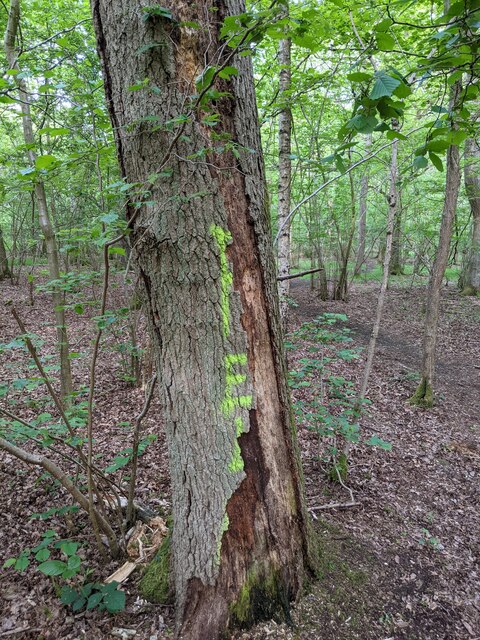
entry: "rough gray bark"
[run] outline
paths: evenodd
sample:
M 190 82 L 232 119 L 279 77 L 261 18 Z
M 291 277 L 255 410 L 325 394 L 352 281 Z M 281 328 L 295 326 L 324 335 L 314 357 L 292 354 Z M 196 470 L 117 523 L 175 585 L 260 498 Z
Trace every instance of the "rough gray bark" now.
M 106 91 L 122 172 L 128 182 L 149 183 L 148 203 L 130 204 L 132 259 L 143 283 L 165 420 L 173 498 L 173 571 L 176 595 L 178 636 L 190 639 L 219 638 L 228 626 L 247 625 L 286 609 L 301 587 L 307 556 L 307 529 L 282 351 L 275 263 L 273 259 L 251 60 L 240 56 L 227 60 L 233 50 L 220 44 L 218 30 L 224 16 L 240 14 L 246 9 L 242 0 L 215 2 L 217 12 L 209 11 L 211 2 L 163 1 L 162 6 L 172 12 L 173 20 L 156 16 L 144 20 L 142 9 L 151 5 L 150 0 L 92 0 L 94 23 L 103 64 Z M 230 81 L 216 79 L 215 88 L 229 93 L 215 101 L 220 124 L 212 128 L 202 122 L 206 113 L 191 105 L 195 82 L 206 66 L 222 65 L 227 61 L 239 71 Z M 146 89 L 129 92 L 128 88 L 149 77 Z M 235 153 L 217 147 L 225 134 Z M 183 125 L 174 124 L 183 113 L 189 116 Z M 194 21 L 200 28 L 178 25 Z
M 465 261 L 465 267 L 462 274 L 461 281 L 462 294 L 467 295 L 476 295 L 480 290 L 480 145 L 474 138 L 468 138 L 465 144 L 465 155 L 464 178 L 466 193 L 470 204 L 472 216 L 472 231 L 470 244 Z
M 282 105 L 278 118 L 279 132 L 278 136 L 279 144 L 279 172 L 278 195 L 278 224 L 281 231 L 278 240 L 278 273 L 279 277 L 287 276 L 290 271 L 290 244 L 291 226 L 288 220 L 291 202 L 291 146 L 292 116 L 288 93 L 291 87 L 291 39 L 280 40 L 278 58 L 280 66 L 279 101 Z M 288 300 L 290 289 L 290 280 L 281 280 L 278 285 L 280 300 L 280 311 L 283 325 L 286 326 L 288 311 Z M 288 14 L 288 1 L 285 5 Z
M 0 227 L 0 280 L 11 276 L 10 268 L 9 267 L 8 260 L 3 237 L 3 231 Z
M 40 179 L 36 179 L 34 189 L 35 196 L 39 217 L 39 223 L 45 241 L 50 279 L 58 281 L 60 277 L 59 256 L 55 233 L 49 214 L 44 182 Z M 66 398 L 73 392 L 68 339 L 63 306 L 64 302 L 62 291 L 55 287 L 52 297 L 54 308 L 57 336 L 57 341 L 60 357 L 61 381 L 61 396 Z M 17 85 L 21 106 L 24 142 L 28 147 L 28 156 L 30 163 L 34 168 L 37 157 L 35 151 L 35 143 L 30 106 L 30 99 L 25 80 L 17 74 L 14 78 Z M 7 25 L 4 38 L 4 46 L 9 68 L 20 71 L 15 43 L 20 23 L 20 0 L 11 0 Z
M 424 330 L 421 381 L 410 401 L 413 404 L 429 407 L 433 405 L 434 400 L 433 389 L 437 335 L 441 288 L 448 260 L 449 250 L 461 179 L 459 149 L 457 145 L 450 145 L 447 151 L 446 168 L 445 196 L 440 229 L 439 241 L 433 267 L 428 286 L 426 312 Z M 461 84 L 457 81 L 452 88 L 450 103 L 450 111 L 453 111 L 458 99 L 461 89 Z

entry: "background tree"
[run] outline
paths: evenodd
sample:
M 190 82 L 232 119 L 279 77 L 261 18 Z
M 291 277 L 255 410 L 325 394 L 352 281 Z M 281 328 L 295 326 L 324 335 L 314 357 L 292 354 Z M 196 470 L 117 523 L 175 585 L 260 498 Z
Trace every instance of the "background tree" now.
M 480 289 L 480 146 L 474 138 L 468 138 L 465 144 L 465 158 L 464 173 L 465 189 L 470 205 L 472 220 L 471 242 L 467 250 L 464 269 L 461 278 L 461 287 L 463 295 L 475 295 Z
M 279 81 L 279 92 L 278 101 L 281 106 L 278 117 L 279 157 L 278 210 L 278 225 L 281 230 L 278 242 L 278 277 L 287 276 L 290 272 L 290 241 L 291 227 L 287 219 L 290 211 L 291 199 L 291 145 L 292 123 L 292 112 L 289 104 L 291 87 L 291 42 L 289 38 L 285 38 L 280 41 L 279 47 L 278 58 L 280 68 Z M 279 281 L 280 312 L 283 323 L 286 327 L 289 300 L 290 279 Z M 288 3 L 282 5 L 288 17 Z
M 41 176 L 42 168 L 49 166 L 52 157 L 47 154 L 38 158 L 35 152 L 35 141 L 30 106 L 30 98 L 25 80 L 22 76 L 15 44 L 20 25 L 20 0 L 11 0 L 6 31 L 4 40 L 5 52 L 10 71 L 14 72 L 14 76 L 18 89 L 21 107 L 24 142 L 33 171 L 39 171 L 35 177 L 34 186 L 35 199 L 38 210 L 38 220 L 45 241 L 50 277 L 53 282 L 52 300 L 54 309 L 61 373 L 61 396 L 68 402 L 73 390 L 71 368 L 69 356 L 69 345 L 66 325 L 63 294 L 59 286 L 60 282 L 60 261 L 56 237 L 49 213 L 45 186 Z

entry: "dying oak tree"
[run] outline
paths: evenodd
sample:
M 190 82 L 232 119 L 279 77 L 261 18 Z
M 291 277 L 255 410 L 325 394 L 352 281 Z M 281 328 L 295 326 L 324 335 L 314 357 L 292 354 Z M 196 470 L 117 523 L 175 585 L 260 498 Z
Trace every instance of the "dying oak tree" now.
M 272 249 L 251 60 L 246 54 L 263 21 L 249 20 L 243 0 L 168 1 L 152 7 L 148 0 L 91 0 L 94 22 L 104 73 L 105 88 L 123 178 L 142 195 L 130 198 L 127 207 L 133 260 L 143 287 L 157 367 L 169 455 L 173 510 L 173 567 L 178 633 L 181 638 L 219 638 L 229 626 L 250 624 L 279 612 L 288 613 L 288 604 L 299 592 L 308 563 L 307 527 L 282 348 L 275 266 Z

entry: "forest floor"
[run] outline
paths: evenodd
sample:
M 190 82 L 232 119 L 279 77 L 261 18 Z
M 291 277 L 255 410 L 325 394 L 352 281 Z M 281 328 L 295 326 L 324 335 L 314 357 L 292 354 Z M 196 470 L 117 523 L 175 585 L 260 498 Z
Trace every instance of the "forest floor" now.
M 420 362 L 425 285 L 410 287 L 408 279 L 398 279 L 389 291 L 367 398 L 371 401 L 361 419 L 362 441 L 351 446 L 351 462 L 345 486 L 328 479 L 327 456 L 331 440 L 318 433 L 315 399 L 330 405 L 332 414 L 339 415 L 344 400 L 359 383 L 378 296 L 378 283 L 355 283 L 348 303 L 320 301 L 305 281 L 296 281 L 291 290 L 297 306 L 292 309 L 289 360 L 290 370 L 295 372 L 293 396 L 305 415 L 299 426 L 308 504 L 313 514 L 320 552 L 319 578 L 292 611 L 293 626 L 271 621 L 235 635 L 235 639 L 340 640 L 480 640 L 480 299 L 461 298 L 453 285 L 444 289 L 439 337 L 436 387 L 437 403 L 431 411 L 412 407 L 406 402 L 415 390 Z M 148 604 L 139 597 L 137 572 L 123 586 L 128 598 L 125 611 L 114 616 L 94 610 L 76 613 L 61 605 L 56 593 L 59 584 L 37 571 L 34 559 L 24 571 L 0 570 L 0 637 L 42 640 L 116 638 L 155 640 L 171 637 L 172 607 Z M 80 515 L 32 517 L 69 503 L 57 485 L 0 452 L 1 563 L 38 544 L 46 529 L 53 529 L 59 537 L 82 541 L 80 552 L 90 580 L 101 581 L 118 567 L 118 563 L 100 564 L 86 519 Z M 95 423 L 97 462 L 105 467 L 122 448 L 129 446 L 129 424 L 142 408 L 144 391 L 127 386 L 118 351 L 123 336 L 121 328 L 109 333 L 98 367 Z M 138 499 L 165 516 L 169 510 L 168 467 L 156 400 L 145 420 L 145 433 L 159 435 L 140 460 Z M 46 341 L 41 353 L 50 352 L 54 330 L 49 315 L 47 294 L 37 294 L 34 307 L 29 306 L 26 288 L 0 284 L 0 341 L 7 345 L 19 333 L 4 302 L 13 298 L 29 329 Z M 73 362 L 76 388 L 87 383 L 87 357 L 93 336 L 88 307 L 84 315 L 68 312 L 72 346 L 80 355 Z M 16 382 L 7 395 L 18 403 L 16 411 L 27 421 L 46 409 L 42 388 L 30 389 L 27 382 Z M 28 380 L 27 358 L 15 349 L 0 350 L 0 390 L 7 381 Z M 348 342 L 325 339 L 325 325 L 315 321 L 325 313 L 348 315 L 326 329 L 340 332 Z M 127 305 L 129 293 L 120 286 L 112 291 L 113 307 Z M 356 505 L 344 508 L 318 508 L 351 501 L 351 490 Z M 363 442 L 377 436 L 387 449 Z M 144 340 L 144 329 L 140 326 L 140 345 Z

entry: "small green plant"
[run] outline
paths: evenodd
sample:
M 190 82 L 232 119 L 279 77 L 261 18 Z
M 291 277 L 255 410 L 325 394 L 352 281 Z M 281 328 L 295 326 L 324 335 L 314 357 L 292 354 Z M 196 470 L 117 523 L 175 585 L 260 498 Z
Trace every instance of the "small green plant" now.
M 418 543 L 422 546 L 430 547 L 437 551 L 444 548 L 438 539 L 431 534 L 427 528 L 422 528 L 420 533 L 420 537 Z
M 350 330 L 342 325 L 349 319 L 344 314 L 324 313 L 311 322 L 302 324 L 299 328 L 288 335 L 285 348 L 292 350 L 300 348 L 308 354 L 298 360 L 296 369 L 290 372 L 289 377 L 290 388 L 294 391 L 294 410 L 297 417 L 307 429 L 315 432 L 319 438 L 319 446 L 330 465 L 329 477 L 333 482 L 345 481 L 348 471 L 348 462 L 343 454 L 337 448 L 337 439 L 353 443 L 360 442 L 359 414 L 354 383 L 339 375 L 334 375 L 331 370 L 332 364 L 339 360 L 349 362 L 359 358 L 358 349 L 348 348 L 346 343 L 351 343 Z M 375 436 L 365 440 L 366 444 L 380 447 L 386 450 L 391 449 L 391 444 Z M 366 399 L 362 401 L 361 410 L 371 402 Z
M 58 539 L 58 534 L 50 528 L 42 536 L 41 542 L 33 548 L 26 548 L 16 557 L 12 557 L 5 561 L 3 568 L 11 567 L 22 574 L 34 559 L 37 563 L 37 570 L 52 578 L 55 588 L 59 589 L 55 579 L 70 580 L 78 575 L 84 581 L 84 578 L 91 570 L 82 570 L 82 559 L 78 553 L 81 543 L 66 539 Z M 113 582 L 108 584 L 96 583 L 86 583 L 78 589 L 65 585 L 60 588 L 59 594 L 62 603 L 72 607 L 74 612 L 84 608 L 91 609 L 107 610 L 111 614 L 125 609 L 125 593 L 117 589 L 119 583 Z M 51 558 L 52 554 L 59 555 L 61 559 Z
M 75 613 L 83 609 L 89 610 L 92 609 L 105 610 L 113 614 L 124 610 L 126 597 L 124 592 L 118 589 L 118 582 L 113 581 L 105 584 L 101 583 L 87 583 L 77 590 L 69 586 L 62 587 L 60 596 L 61 602 L 65 605 L 70 606 Z
M 64 579 L 68 579 L 75 576 L 80 572 L 81 566 L 81 558 L 77 553 L 80 543 L 69 540 L 56 540 L 58 534 L 53 530 L 49 529 L 42 536 L 41 542 L 36 546 L 32 548 L 27 548 L 22 551 L 19 556 L 10 558 L 3 563 L 3 568 L 13 567 L 16 571 L 24 572 L 30 564 L 32 553 L 38 564 L 37 569 L 46 575 L 54 577 L 59 576 Z M 60 554 L 65 560 L 51 558 L 52 553 L 60 552 Z
M 129 447 L 119 452 L 112 463 L 104 469 L 105 473 L 112 473 L 126 466 L 131 462 L 133 454 L 133 447 Z M 149 445 L 157 439 L 156 434 L 150 434 L 140 441 L 138 449 L 138 457 L 142 456 Z

